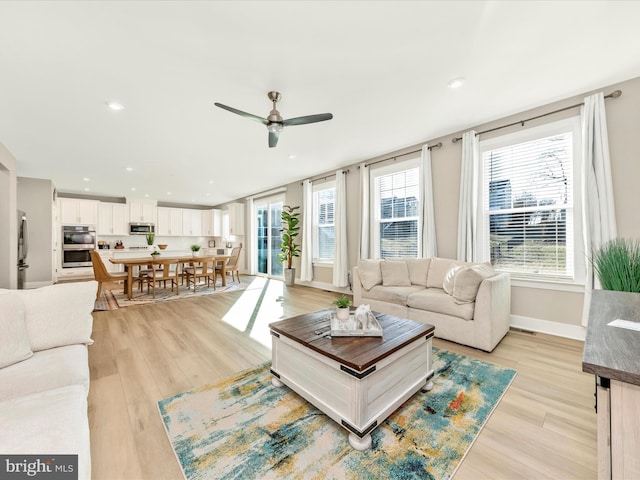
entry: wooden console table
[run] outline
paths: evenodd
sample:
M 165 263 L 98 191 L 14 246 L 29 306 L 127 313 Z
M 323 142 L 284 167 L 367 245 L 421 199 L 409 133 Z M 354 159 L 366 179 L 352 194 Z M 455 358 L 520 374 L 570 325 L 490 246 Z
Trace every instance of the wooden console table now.
M 617 319 L 630 321 L 640 326 L 640 294 L 600 290 L 593 290 L 588 327 L 583 356 L 582 371 L 596 375 L 596 393 L 598 468 L 598 479 L 640 479 L 640 386 L 640 331 L 607 325 Z

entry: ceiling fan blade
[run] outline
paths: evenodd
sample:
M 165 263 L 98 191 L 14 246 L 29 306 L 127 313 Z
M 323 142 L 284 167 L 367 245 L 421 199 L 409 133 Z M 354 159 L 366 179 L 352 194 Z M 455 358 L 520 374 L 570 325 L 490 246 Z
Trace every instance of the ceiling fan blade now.
M 319 122 L 329 120 L 333 118 L 333 115 L 330 113 L 324 113 L 322 114 L 311 115 L 305 116 L 297 117 L 289 119 L 286 119 L 282 122 L 284 126 L 295 125 L 300 125 Z
M 270 122 L 266 119 L 234 108 L 216 102 L 214 105 L 218 107 L 239 115 L 261 123 L 266 125 Z
M 279 135 L 279 133 L 273 132 L 269 132 L 268 136 L 269 146 L 271 148 L 276 147 L 278 141 Z

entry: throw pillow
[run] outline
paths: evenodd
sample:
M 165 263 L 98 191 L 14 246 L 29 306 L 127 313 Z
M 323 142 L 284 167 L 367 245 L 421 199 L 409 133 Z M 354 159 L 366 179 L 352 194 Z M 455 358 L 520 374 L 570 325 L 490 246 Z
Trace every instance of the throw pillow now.
M 450 259 L 433 257 L 431 260 L 427 280 L 427 287 L 443 289 L 443 284 L 445 276 L 452 267 L 460 265 L 465 265 L 465 262 Z
M 488 264 L 480 264 L 469 267 L 464 267 L 455 273 L 453 295 L 456 303 L 460 304 L 467 303 L 471 303 L 475 301 L 480 285 L 484 279 L 492 277 L 496 274 L 492 267 Z
M 93 319 L 91 313 L 94 309 L 97 287 L 97 281 L 58 284 L 30 290 L 20 290 L 14 291 L 24 303 L 25 321 L 32 351 L 38 351 L 60 346 L 79 344 L 89 344 L 94 343 L 90 336 L 92 331 Z
M 453 296 L 454 292 L 454 286 L 455 276 L 458 271 L 464 267 L 458 265 L 453 267 L 449 270 L 445 276 L 443 283 L 443 288 L 446 293 Z
M 380 264 L 383 286 L 411 286 L 411 281 L 409 277 L 409 270 L 405 261 L 391 260 L 381 262 Z
M 27 359 L 33 355 L 29 342 L 29 338 L 24 318 L 24 307 L 19 297 L 13 294 L 0 294 L 0 368 L 6 367 Z
M 429 258 L 408 258 L 404 260 L 406 261 L 409 272 L 409 277 L 412 285 L 427 286 L 427 276 L 431 259 Z
M 381 260 L 377 259 L 370 260 L 364 259 L 358 260 L 358 270 L 362 287 L 369 291 L 374 286 L 382 284 L 382 279 L 380 266 Z

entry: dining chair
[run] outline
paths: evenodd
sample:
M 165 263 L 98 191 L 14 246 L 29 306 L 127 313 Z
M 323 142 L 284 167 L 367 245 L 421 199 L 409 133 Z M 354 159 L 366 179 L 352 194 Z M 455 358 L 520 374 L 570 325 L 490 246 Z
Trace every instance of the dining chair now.
M 98 287 L 96 297 L 96 299 L 99 299 L 102 289 L 103 282 L 124 281 L 124 291 L 127 292 L 127 272 L 109 272 L 103 262 L 98 252 L 94 250 L 90 252 L 95 281 L 98 281 Z
M 226 264 L 225 269 L 226 273 L 231 273 L 232 281 L 234 280 L 234 271 L 237 278 L 238 283 L 240 282 L 239 277 L 239 258 L 242 247 L 234 247 L 231 252 L 230 257 L 226 260 Z M 222 276 L 222 272 L 223 270 L 221 264 L 220 266 L 216 265 L 214 280 L 214 285 L 217 278 L 218 274 Z
M 163 282 L 166 289 L 166 282 L 170 280 L 171 290 L 172 292 L 175 285 L 176 291 L 176 295 L 179 295 L 179 261 L 175 259 L 155 259 L 153 262 L 153 268 L 150 269 L 144 274 L 143 281 L 147 283 L 147 293 L 152 290 L 154 300 L 156 297 L 156 283 Z M 162 269 L 160 270 L 155 268 L 156 265 L 161 265 Z M 171 268 L 175 266 L 174 270 Z
M 196 292 L 196 286 L 199 278 L 200 279 L 206 278 L 206 286 L 209 287 L 213 279 L 213 286 L 215 291 L 215 265 L 214 267 L 215 259 L 212 257 L 204 257 L 191 260 L 188 266 L 184 266 L 183 270 L 187 283 L 187 289 L 189 289 L 191 281 L 193 281 L 193 291 Z

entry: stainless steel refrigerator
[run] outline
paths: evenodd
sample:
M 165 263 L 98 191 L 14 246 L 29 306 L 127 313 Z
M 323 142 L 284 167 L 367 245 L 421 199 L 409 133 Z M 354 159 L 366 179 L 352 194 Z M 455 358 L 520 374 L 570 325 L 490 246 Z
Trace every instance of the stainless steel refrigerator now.
M 26 263 L 28 252 L 28 230 L 26 212 L 18 210 L 18 258 L 17 267 L 18 271 L 17 282 L 18 289 L 24 289 L 26 278 L 26 269 L 30 266 Z

